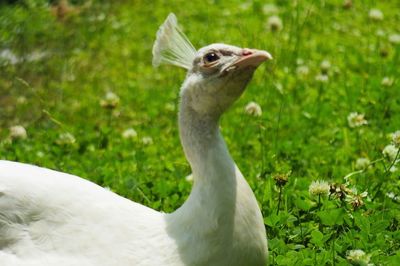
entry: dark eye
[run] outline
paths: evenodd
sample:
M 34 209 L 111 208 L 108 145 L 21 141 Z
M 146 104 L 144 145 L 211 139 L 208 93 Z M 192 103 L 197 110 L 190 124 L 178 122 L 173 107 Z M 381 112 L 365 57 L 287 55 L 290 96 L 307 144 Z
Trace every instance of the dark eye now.
M 207 54 L 206 54 L 203 59 L 204 59 L 204 61 L 206 64 L 211 63 L 216 61 L 220 58 L 215 52 L 211 52 Z

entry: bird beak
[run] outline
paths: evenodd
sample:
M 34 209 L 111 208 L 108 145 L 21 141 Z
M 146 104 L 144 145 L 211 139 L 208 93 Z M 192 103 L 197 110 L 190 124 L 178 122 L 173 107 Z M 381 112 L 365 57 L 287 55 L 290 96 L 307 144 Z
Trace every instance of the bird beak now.
M 271 60 L 272 56 L 267 51 L 252 49 L 243 49 L 242 54 L 232 65 L 232 66 L 241 67 L 245 67 L 250 66 L 257 67 L 263 62 L 267 60 Z
M 246 48 L 242 50 L 242 54 L 238 56 L 238 57 L 234 62 L 224 69 L 223 70 L 224 73 L 231 72 L 229 71 L 235 70 L 238 68 L 248 67 L 252 67 L 256 68 L 257 67 L 263 62 L 267 60 L 271 60 L 273 59 L 271 55 L 266 51 L 254 49 L 248 49 Z

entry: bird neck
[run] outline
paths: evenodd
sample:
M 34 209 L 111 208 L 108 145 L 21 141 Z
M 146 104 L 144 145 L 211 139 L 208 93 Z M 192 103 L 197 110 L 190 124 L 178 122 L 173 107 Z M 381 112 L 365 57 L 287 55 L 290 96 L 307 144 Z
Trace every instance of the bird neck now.
M 182 96 L 179 117 L 179 126 L 181 142 L 187 159 L 192 169 L 192 173 L 195 180 L 195 185 L 203 180 L 207 180 L 207 182 L 217 182 L 219 179 L 232 178 L 233 173 L 228 170 L 234 170 L 235 164 L 230 155 L 219 129 L 219 114 L 204 114 L 196 112 L 190 105 L 191 98 L 185 95 Z
M 179 118 L 180 136 L 184 151 L 191 166 L 194 180 L 193 188 L 187 201 L 173 213 L 166 215 L 168 233 L 176 242 L 183 261 L 188 265 L 209 265 L 209 261 L 216 261 L 218 265 L 229 265 L 218 262 L 229 261 L 236 263 L 235 259 L 252 258 L 265 262 L 264 258 L 266 253 L 265 231 L 263 221 L 259 207 L 252 191 L 243 177 L 230 155 L 220 132 L 218 123 L 219 115 L 208 115 L 200 114 L 191 108 L 190 98 L 182 94 Z M 251 260 L 246 262 L 239 262 L 240 265 L 261 265 Z M 233 254 L 230 259 L 225 258 L 226 254 Z
M 199 223 L 206 222 L 207 219 L 231 219 L 234 212 L 236 201 L 237 178 L 241 177 L 240 173 L 229 153 L 219 129 L 219 115 L 200 114 L 191 107 L 190 97 L 182 95 L 179 118 L 180 137 L 184 151 L 192 170 L 192 174 L 194 181 L 193 187 L 190 196 L 183 206 L 177 210 L 176 214 L 181 217 L 182 221 L 196 217 Z M 209 210 L 212 210 L 212 217 L 210 217 Z
M 191 107 L 191 99 L 183 94 L 180 108 L 179 119 L 179 124 L 180 136 L 184 152 L 192 169 L 193 181 L 193 187 L 190 195 L 186 202 L 172 215 L 175 219 L 175 226 L 180 225 L 184 226 L 190 225 L 200 231 L 204 229 L 204 225 L 217 222 L 224 225 L 227 228 L 232 225 L 236 202 L 237 178 L 243 178 L 237 174 L 238 170 L 228 151 L 225 143 L 219 130 L 219 115 L 200 114 Z

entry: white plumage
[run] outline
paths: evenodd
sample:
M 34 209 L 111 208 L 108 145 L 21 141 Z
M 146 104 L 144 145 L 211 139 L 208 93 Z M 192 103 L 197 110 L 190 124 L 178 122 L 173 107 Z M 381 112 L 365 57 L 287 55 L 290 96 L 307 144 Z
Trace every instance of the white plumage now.
M 188 200 L 172 214 L 161 213 L 121 197 L 91 182 L 75 176 L 30 165 L 0 160 L 0 266 L 40 266 L 55 265 L 59 266 L 130 265 L 144 266 L 157 265 L 209 265 L 228 266 L 266 265 L 267 247 L 264 224 L 258 204 L 250 188 L 232 159 L 219 131 L 218 120 L 225 110 L 240 96 L 258 65 L 271 57 L 267 52 L 240 48 L 222 44 L 214 44 L 203 48 L 191 55 L 179 56 L 181 46 L 160 44 L 159 40 L 175 36 L 177 27 L 176 18 L 171 14 L 165 23 L 175 21 L 171 31 L 159 30 L 153 51 L 156 65 L 163 62 L 177 65 L 189 69 L 187 77 L 181 88 L 181 101 L 179 119 L 181 141 L 187 158 L 192 168 L 194 180 L 193 188 Z M 159 52 L 166 47 L 178 56 L 165 60 L 165 53 Z M 183 38 L 186 47 L 190 50 L 187 38 Z
M 192 66 L 193 60 L 196 55 L 196 51 L 194 47 L 180 28 L 177 22 L 176 16 L 172 12 L 163 24 L 159 29 L 157 33 L 157 39 L 153 47 L 152 54 L 153 52 L 153 66 L 156 67 L 163 63 L 172 64 L 189 70 Z

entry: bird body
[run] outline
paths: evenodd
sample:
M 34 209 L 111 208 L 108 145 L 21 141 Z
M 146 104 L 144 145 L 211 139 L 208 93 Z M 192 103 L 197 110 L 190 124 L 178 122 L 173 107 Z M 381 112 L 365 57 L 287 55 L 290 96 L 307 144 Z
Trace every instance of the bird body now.
M 163 261 L 156 261 L 161 258 L 166 258 L 175 253 L 168 249 L 173 249 L 174 241 L 165 234 L 165 214 L 156 211 L 126 199 L 93 183 L 79 177 L 55 171 L 30 165 L 5 161 L 0 161 L 0 265 L 123 265 L 169 265 Z M 160 256 L 148 256 L 155 250 L 160 253 Z
M 180 44 L 188 41 L 181 31 L 177 31 L 176 18 L 171 14 L 159 31 L 153 54 L 155 66 L 168 57 L 167 63 L 174 64 L 188 69 L 188 74 L 181 88 L 181 99 L 179 117 L 180 136 L 183 148 L 193 172 L 194 182 L 192 190 L 186 202 L 172 214 L 161 213 L 129 200 L 80 177 L 30 165 L 0 160 L 0 266 L 39 266 L 55 265 L 59 266 L 126 265 L 149 266 L 154 265 L 177 266 L 183 265 L 214 266 L 265 266 L 267 255 L 267 242 L 262 215 L 254 194 L 230 155 L 219 129 L 219 119 L 226 109 L 241 95 L 257 66 L 271 57 L 267 52 L 240 48 L 223 44 L 214 44 L 195 51 L 191 44 Z M 173 35 L 178 44 L 167 39 Z

